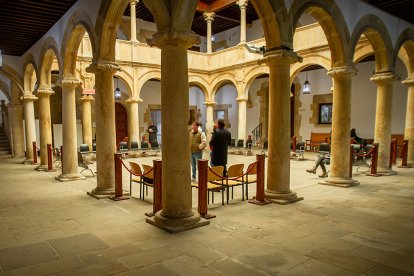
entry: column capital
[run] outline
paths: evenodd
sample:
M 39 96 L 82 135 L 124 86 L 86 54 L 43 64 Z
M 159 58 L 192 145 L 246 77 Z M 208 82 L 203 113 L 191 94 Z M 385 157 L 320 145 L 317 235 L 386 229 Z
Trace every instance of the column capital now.
M 243 97 L 240 97 L 236 98 L 236 101 L 239 102 L 244 102 L 248 101 L 248 99 Z
M 270 49 L 265 53 L 263 58 L 258 60 L 258 64 L 260 65 L 264 63 L 268 65 L 279 64 L 292 64 L 296 62 L 302 62 L 302 57 L 298 56 L 297 53 L 290 49 L 280 47 L 280 48 L 274 50 Z
M 329 69 L 327 75 L 333 78 L 338 78 L 351 77 L 357 74 L 357 72 L 358 72 L 356 68 L 352 66 L 344 66 L 340 67 L 336 67 Z
M 137 103 L 143 102 L 143 100 L 139 98 L 133 97 L 132 98 L 128 98 L 125 102 L 128 104 Z
M 235 3 L 242 9 L 243 8 L 246 8 L 248 4 L 248 0 L 239 0 Z
M 8 103 L 7 106 L 8 111 L 12 111 L 21 109 L 23 107 L 21 106 L 23 105 L 19 104 Z
M 38 88 L 37 91 L 37 96 L 40 97 L 50 97 L 48 96 L 52 95 L 56 93 L 50 88 Z
M 410 77 L 406 78 L 406 79 L 402 81 L 402 83 L 408 86 L 414 86 L 414 77 Z
M 152 38 L 146 40 L 149 46 L 155 46 L 159 48 L 176 47 L 182 47 L 187 49 L 191 47 L 192 45 L 200 43 L 200 36 L 191 31 L 178 31 L 168 28 L 166 30 L 160 31 L 154 34 Z
M 213 20 L 214 22 L 215 12 L 204 12 L 203 15 L 204 19 L 206 22 L 210 22 L 210 24 Z
M 108 61 L 102 61 L 98 62 L 93 62 L 90 66 L 86 68 L 86 71 L 89 73 L 96 73 L 109 72 L 114 74 L 119 71 L 121 71 L 121 68 L 117 63 Z
M 130 5 L 136 5 L 139 1 L 140 0 L 130 0 Z
M 91 102 L 95 100 L 93 96 L 89 95 L 82 95 L 82 97 L 78 98 L 78 100 L 77 101 L 82 103 L 85 102 Z
M 378 84 L 383 84 L 390 83 L 397 80 L 398 79 L 398 75 L 394 72 L 391 71 L 387 72 L 376 72 L 369 80 Z
M 39 98 L 37 97 L 32 94 L 27 94 L 25 93 L 24 95 L 20 97 L 20 101 L 21 100 L 25 102 L 28 102 L 33 101 L 33 102 L 37 100 Z
M 213 105 L 217 104 L 217 102 L 211 101 L 207 101 L 203 103 L 204 105 L 209 106 L 215 106 Z
M 60 80 L 57 85 L 63 88 L 75 88 L 81 84 L 81 83 L 78 79 L 74 78 L 65 78 Z

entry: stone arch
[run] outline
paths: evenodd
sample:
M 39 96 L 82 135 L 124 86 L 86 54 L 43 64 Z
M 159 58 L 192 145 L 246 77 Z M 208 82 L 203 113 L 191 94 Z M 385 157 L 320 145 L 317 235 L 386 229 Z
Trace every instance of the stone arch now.
M 313 55 L 315 56 L 311 56 L 303 58 L 303 62 L 301 63 L 295 63 L 295 64 L 291 66 L 291 71 L 290 69 L 291 74 L 290 79 L 290 84 L 292 84 L 294 80 L 301 71 L 305 68 L 311 65 L 319 65 L 328 70 L 330 69 L 331 61 L 330 59 L 323 56 L 317 55 Z
M 413 75 L 414 73 L 414 28 L 406 28 L 400 35 L 397 40 L 397 42 L 394 50 L 393 63 L 395 64 L 399 53 L 403 48 L 406 54 L 405 64 L 407 68 L 407 71 L 409 75 Z
M 6 97 L 9 102 L 11 102 L 10 91 L 11 90 L 8 84 L 1 79 L 0 80 L 0 89 Z
M 285 1 L 281 0 L 270 1 L 266 0 L 251 0 L 251 4 L 252 3 L 261 21 L 262 26 L 264 33 L 267 48 L 270 49 L 283 45 L 293 49 L 293 40 L 289 39 L 289 34 L 283 31 L 289 27 L 289 23 L 287 14 L 287 10 L 285 5 Z
M 61 53 L 61 59 L 64 61 L 63 66 L 63 71 L 60 75 L 64 77 L 69 76 L 75 77 L 76 67 L 77 53 L 81 42 L 86 31 L 88 33 L 92 49 L 93 60 L 96 60 L 97 44 L 97 37 L 94 31 L 93 25 L 88 13 L 83 10 L 79 9 L 79 10 L 74 11 L 67 23 L 65 31 L 62 42 Z
M 36 81 L 38 83 L 39 83 L 38 78 L 39 80 L 39 75 L 35 65 L 33 62 L 35 61 L 28 61 L 30 62 L 26 63 L 23 71 L 24 73 L 24 81 L 23 83 L 24 93 L 28 93 L 32 94 L 34 89 Z
M 236 89 L 238 88 L 236 80 L 234 79 L 234 75 L 229 73 L 224 74 L 220 75 L 214 79 L 211 83 L 212 90 L 211 91 L 211 99 L 214 99 L 219 88 L 224 84 L 229 83 L 233 84 L 236 88 Z
M 355 50 L 353 60 L 354 64 L 356 64 L 366 57 L 374 53 L 374 51 L 371 44 L 368 41 L 367 43 L 363 43 L 363 45 L 358 45 L 362 43 L 358 43 Z
M 62 64 L 59 53 L 56 48 L 55 45 L 47 43 L 42 49 L 39 80 L 39 87 L 51 87 L 51 76 L 50 72 L 51 72 L 54 59 L 55 58 L 56 58 L 58 63 L 59 69 L 59 73 L 61 76 L 61 66 Z M 55 41 L 52 37 L 51 40 Z
M 152 79 L 153 79 L 161 80 L 161 71 L 159 70 L 152 70 L 154 71 L 150 71 L 142 75 L 139 81 L 137 88 L 138 97 L 141 98 L 141 91 L 144 84 L 148 81 Z
M 114 78 L 116 77 L 122 80 L 126 86 L 126 87 L 128 91 L 128 97 L 133 97 L 134 92 L 132 89 L 133 85 L 132 84 L 132 77 L 124 71 L 120 71 L 116 73 L 115 72 Z
M 251 85 L 256 78 L 261 75 L 268 74 L 269 76 L 269 67 L 267 66 L 256 66 L 247 73 L 245 79 L 247 81 L 244 87 L 243 91 L 243 95 L 240 95 L 243 97 L 247 99 L 248 99 L 248 93 Z
M 190 75 L 189 78 L 189 82 L 190 86 L 192 84 L 195 86 L 199 87 L 202 91 L 206 100 L 209 99 L 209 95 L 207 87 L 209 87 L 207 82 L 202 78 L 200 76 Z
M 375 55 L 375 60 L 376 72 L 386 71 L 390 71 L 393 69 L 391 60 L 393 55 L 393 49 L 391 39 L 387 28 L 380 18 L 379 19 L 376 15 L 368 14 L 362 17 L 357 24 L 352 35 L 350 43 L 351 57 L 353 57 L 355 53 L 355 49 L 358 42 L 362 34 L 366 34 L 365 35 L 371 44 Z
M 292 17 L 292 26 L 296 26 L 303 13 L 307 12 L 317 20 L 321 26 L 326 36 L 331 53 L 332 68 L 336 67 L 347 66 L 351 62 L 348 48 L 347 47 L 350 37 L 348 27 L 340 9 L 334 0 L 294 0 L 294 1 L 290 10 L 290 14 Z M 289 28 L 289 31 L 295 31 L 295 28 Z M 293 41 L 293 32 L 290 37 Z

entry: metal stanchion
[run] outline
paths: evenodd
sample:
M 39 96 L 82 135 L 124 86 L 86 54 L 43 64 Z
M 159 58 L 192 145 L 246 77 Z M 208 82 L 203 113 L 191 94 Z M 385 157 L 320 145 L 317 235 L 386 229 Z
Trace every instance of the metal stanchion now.
M 397 141 L 396 139 L 392 139 L 392 141 L 390 147 L 391 147 L 390 150 L 390 161 L 389 166 L 390 170 L 392 168 L 392 164 L 396 164 L 397 152 Z
M 47 171 L 56 171 L 53 167 L 53 159 L 52 150 L 52 146 L 51 144 L 47 144 L 47 160 L 48 162 Z
M 37 159 L 37 150 L 36 141 L 33 141 L 33 162 L 34 166 L 36 164 L 38 164 Z
M 60 150 L 61 164 L 62 172 L 63 174 L 63 145 L 61 145 Z
M 296 147 L 297 141 L 296 136 L 293 136 L 292 139 L 292 153 L 291 157 L 294 158 L 298 157 L 296 155 Z
M 404 140 L 403 142 L 403 146 L 401 154 L 402 156 L 402 162 L 401 166 L 398 167 L 400 168 L 411 168 L 410 164 L 409 166 L 408 163 L 408 150 L 409 140 Z
M 208 160 L 199 159 L 198 162 L 198 174 L 199 172 L 198 181 L 198 211 L 201 217 L 208 219 L 214 218 L 217 216 L 212 214 L 208 213 L 208 193 L 207 184 L 208 176 L 207 178 L 208 172 Z
M 256 164 L 257 168 L 257 181 L 256 196 L 251 200 L 249 200 L 249 203 L 251 203 L 259 205 L 263 205 L 272 203 L 265 198 L 264 188 L 264 184 L 265 160 L 265 155 L 263 154 L 257 154 Z
M 378 151 L 379 145 L 378 143 L 374 143 L 373 145 L 374 147 L 372 152 L 371 163 L 371 167 L 370 174 L 367 175 L 369 176 L 381 176 L 377 173 L 378 155 Z
M 145 215 L 149 217 L 151 217 L 155 215 L 158 211 L 162 210 L 162 160 L 153 160 L 153 173 L 154 177 L 153 179 L 154 183 L 153 194 L 153 211 L 151 212 L 146 212 Z
M 121 153 L 114 153 L 115 173 L 115 195 L 109 198 L 115 201 L 130 199 L 129 198 L 128 196 L 124 196 L 123 192 L 122 183 L 122 166 Z
M 350 148 L 350 155 L 349 170 L 349 176 L 352 180 L 353 166 L 354 157 L 353 154 L 353 147 L 351 143 Z

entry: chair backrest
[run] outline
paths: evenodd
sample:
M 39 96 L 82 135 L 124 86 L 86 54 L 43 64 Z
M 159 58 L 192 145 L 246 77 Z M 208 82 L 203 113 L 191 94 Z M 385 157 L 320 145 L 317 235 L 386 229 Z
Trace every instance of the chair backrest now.
M 79 152 L 83 153 L 85 152 L 89 152 L 89 148 L 88 144 L 81 144 L 79 150 Z
M 243 139 L 239 139 L 237 143 L 237 147 L 243 148 L 244 146 L 244 140 Z
M 246 172 L 247 172 L 248 175 L 253 175 L 257 174 L 257 163 L 256 162 L 249 164 L 249 165 Z
M 210 181 L 214 181 L 221 180 L 221 177 L 218 177 L 223 175 L 224 167 L 222 166 L 215 166 L 208 169 L 207 179 L 208 183 Z M 220 176 L 217 176 L 218 175 Z
M 263 149 L 267 149 L 268 147 L 268 141 L 265 141 L 263 145 Z
M 305 148 L 305 142 L 297 142 L 296 145 L 296 149 L 299 150 L 304 150 Z
M 94 143 L 92 144 L 93 150 L 93 152 L 96 152 L 96 143 Z
M 129 165 L 130 163 L 130 168 L 133 174 L 137 175 L 142 174 L 142 172 L 141 168 L 138 163 L 132 162 L 130 160 Z
M 235 147 L 236 144 L 235 139 L 231 139 L 230 147 Z
M 149 145 L 147 141 L 141 141 L 141 147 L 142 149 L 150 147 L 149 146 Z
M 61 157 L 60 153 L 60 149 L 58 148 L 54 148 L 54 154 L 56 158 L 60 158 Z
M 325 153 L 329 153 L 330 151 L 330 145 L 327 143 L 321 143 L 319 147 L 319 152 Z
M 235 164 L 233 165 L 232 165 L 228 168 L 227 175 L 229 177 L 238 177 L 243 175 L 243 172 L 244 164 Z
M 138 146 L 138 142 L 136 141 L 131 141 L 131 150 L 136 149 L 140 148 Z
M 119 146 L 120 150 L 128 150 L 128 146 L 127 142 L 123 141 L 119 143 Z
M 152 166 L 147 165 L 143 164 L 142 165 L 144 172 L 146 178 L 153 179 L 154 175 L 153 177 L 153 173 Z M 150 173 L 146 174 L 147 172 L 151 171 Z

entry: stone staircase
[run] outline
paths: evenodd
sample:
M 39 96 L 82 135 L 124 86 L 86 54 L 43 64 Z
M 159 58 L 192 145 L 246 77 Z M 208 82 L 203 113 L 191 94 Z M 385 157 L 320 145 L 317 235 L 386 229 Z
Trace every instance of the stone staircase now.
M 5 158 L 9 158 L 11 157 L 11 153 L 10 144 L 6 135 L 3 128 L 0 128 L 0 159 Z

